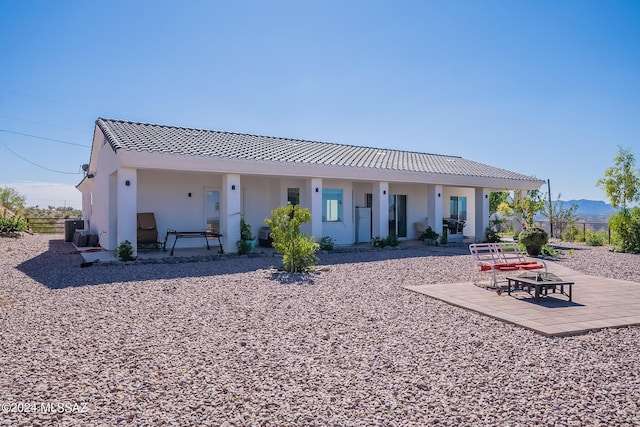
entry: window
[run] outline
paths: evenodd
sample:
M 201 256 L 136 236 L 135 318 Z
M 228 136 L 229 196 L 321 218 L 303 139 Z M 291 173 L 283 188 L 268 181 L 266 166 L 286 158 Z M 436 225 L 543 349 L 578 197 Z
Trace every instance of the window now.
M 450 196 L 450 218 L 460 221 L 467 221 L 467 198 L 459 196 Z
M 341 222 L 343 217 L 343 189 L 333 189 L 327 188 L 322 190 L 323 216 L 323 222 Z
M 288 188 L 287 191 L 287 196 L 288 204 L 295 205 L 293 206 L 301 204 L 300 203 L 300 192 L 299 188 Z

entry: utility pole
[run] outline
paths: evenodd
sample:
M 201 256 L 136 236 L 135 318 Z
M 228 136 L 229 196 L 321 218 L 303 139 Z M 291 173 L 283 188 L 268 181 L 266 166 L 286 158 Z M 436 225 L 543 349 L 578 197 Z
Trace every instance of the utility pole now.
M 550 179 L 547 180 L 548 188 L 548 193 L 549 209 L 549 213 L 550 233 L 550 237 L 553 237 L 553 207 L 552 200 L 550 183 Z

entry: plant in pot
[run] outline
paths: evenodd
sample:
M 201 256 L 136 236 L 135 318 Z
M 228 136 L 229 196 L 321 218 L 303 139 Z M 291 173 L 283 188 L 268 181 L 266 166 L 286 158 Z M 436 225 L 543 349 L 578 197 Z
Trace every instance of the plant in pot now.
M 532 256 L 536 256 L 540 255 L 542 248 L 548 241 L 548 233 L 544 229 L 537 227 L 529 227 L 520 232 L 519 237 L 519 242 L 526 247 L 527 253 Z
M 255 245 L 255 237 L 252 232 L 252 226 L 245 221 L 244 216 L 241 216 L 240 223 L 240 239 L 236 243 L 239 255 L 246 254 L 253 252 Z

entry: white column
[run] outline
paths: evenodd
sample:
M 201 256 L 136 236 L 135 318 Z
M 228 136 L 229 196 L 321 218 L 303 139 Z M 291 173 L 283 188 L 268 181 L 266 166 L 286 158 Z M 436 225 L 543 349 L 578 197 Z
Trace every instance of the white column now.
M 237 252 L 236 242 L 240 239 L 241 185 L 240 174 L 225 174 L 222 179 L 221 200 L 221 224 L 220 224 L 224 249 L 225 253 L 232 253 Z
M 313 178 L 306 181 L 306 204 L 311 213 L 310 235 L 315 237 L 316 241 L 318 241 L 323 237 L 322 204 L 322 197 L 323 183 L 321 178 Z
M 126 240 L 132 244 L 134 257 L 137 255 L 137 170 L 133 168 L 120 168 L 117 172 L 116 190 L 117 196 L 117 247 Z
M 526 220 L 520 216 L 522 215 L 516 213 L 516 216 L 512 223 L 514 230 L 518 233 L 523 230 L 522 221 Z M 517 203 L 521 200 L 525 198 L 526 198 L 527 194 L 526 190 L 514 190 L 514 202 Z
M 373 184 L 372 203 L 372 214 L 373 216 L 372 221 L 373 223 L 372 238 L 376 237 L 380 237 L 384 238 L 388 236 L 389 232 L 389 205 L 388 196 L 389 187 L 388 182 L 376 182 Z
M 485 235 L 484 237 L 485 230 L 489 225 L 489 189 L 485 188 L 475 188 L 475 242 L 480 242 L 484 241 Z
M 441 235 L 443 231 L 443 189 L 442 185 L 430 185 L 428 189 L 428 225 L 436 232 Z

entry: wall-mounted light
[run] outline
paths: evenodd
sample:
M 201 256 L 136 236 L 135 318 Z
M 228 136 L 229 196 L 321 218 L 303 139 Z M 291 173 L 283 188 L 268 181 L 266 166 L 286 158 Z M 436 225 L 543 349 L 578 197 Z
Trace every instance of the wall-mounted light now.
M 437 196 L 439 199 L 441 197 L 441 193 L 438 193 Z
M 232 190 L 235 190 L 236 188 L 235 184 L 234 183 L 231 187 Z
M 485 194 L 485 199 L 488 199 L 488 194 Z
M 386 195 L 387 193 L 387 191 L 385 190 L 383 190 L 383 195 Z
M 130 180 L 126 180 L 125 182 L 125 186 L 127 186 L 127 187 L 131 185 L 131 184 Z
M 188 194 L 189 199 L 190 198 L 192 197 L 192 193 L 190 191 Z
M 319 187 L 316 187 L 315 190 L 316 193 L 320 192 L 319 191 Z

